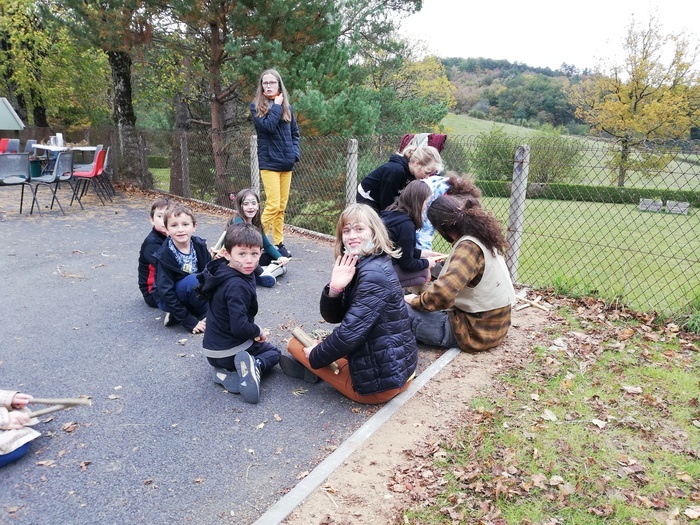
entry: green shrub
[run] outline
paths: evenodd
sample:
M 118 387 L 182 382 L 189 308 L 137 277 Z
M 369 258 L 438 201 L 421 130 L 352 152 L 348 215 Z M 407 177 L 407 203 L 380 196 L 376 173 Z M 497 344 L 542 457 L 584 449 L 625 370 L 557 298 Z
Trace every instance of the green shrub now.
M 470 169 L 475 177 L 481 180 L 509 180 L 512 176 L 514 152 L 517 145 L 517 139 L 507 134 L 502 126 L 494 126 L 489 132 L 478 134 L 476 141 L 476 149 L 471 159 Z
M 154 156 L 148 156 L 148 167 L 150 168 L 159 169 L 170 168 L 172 162 L 170 158 L 166 156 L 152 155 Z
M 577 139 L 567 138 L 552 132 L 538 132 L 537 136 L 531 140 L 530 166 L 528 180 L 534 183 L 555 183 L 570 180 L 576 175 L 576 170 L 583 153 L 583 144 Z

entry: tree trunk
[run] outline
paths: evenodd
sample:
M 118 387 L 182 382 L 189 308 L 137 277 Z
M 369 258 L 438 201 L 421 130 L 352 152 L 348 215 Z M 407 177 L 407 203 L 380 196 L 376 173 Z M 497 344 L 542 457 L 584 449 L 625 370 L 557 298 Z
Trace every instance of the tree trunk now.
M 618 187 L 624 187 L 626 176 L 626 172 L 629 158 L 630 154 L 630 147 L 629 142 L 626 138 L 621 141 L 621 150 L 620 163 L 618 167 L 618 171 L 617 184 Z
M 224 206 L 229 204 L 229 189 L 230 184 L 226 171 L 226 147 L 224 135 L 224 111 L 223 104 L 218 97 L 222 93 L 220 68 L 224 55 L 224 38 L 218 25 L 212 22 L 210 28 L 210 98 L 212 137 L 212 147 L 214 156 L 215 172 L 214 184 L 217 204 Z
M 189 180 L 187 134 L 189 127 L 189 117 L 187 105 L 182 95 L 178 93 L 175 104 L 176 110 L 175 131 L 172 144 L 172 159 L 170 175 L 170 182 L 169 191 L 173 194 L 188 198 L 191 197 L 191 193 Z
M 41 94 L 32 89 L 30 93 L 32 101 L 32 110 L 34 125 L 36 127 L 43 127 L 48 128 L 49 124 L 47 118 L 46 108 L 43 101 Z
M 107 51 L 109 63 L 111 68 L 114 91 L 114 102 L 113 119 L 117 128 L 119 149 L 117 174 L 119 182 L 127 182 L 145 189 L 153 189 L 153 175 L 147 170 L 147 162 L 144 142 L 135 127 L 136 117 L 133 109 L 131 85 L 131 69 L 132 61 L 129 53 L 118 51 Z

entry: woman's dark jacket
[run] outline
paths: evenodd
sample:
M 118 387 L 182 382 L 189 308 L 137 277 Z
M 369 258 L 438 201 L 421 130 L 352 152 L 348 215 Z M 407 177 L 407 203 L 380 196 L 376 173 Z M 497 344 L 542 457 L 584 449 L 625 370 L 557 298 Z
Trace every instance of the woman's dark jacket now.
M 322 294 L 320 304 L 321 315 L 326 321 L 340 324 L 330 335 L 313 349 L 309 357 L 310 365 L 316 369 L 326 366 L 342 357 L 347 357 L 354 391 L 360 394 L 367 395 L 402 387 L 415 371 L 417 363 L 417 349 L 415 337 L 412 332 L 403 293 L 389 256 L 380 255 L 368 257 L 358 262 L 354 278 L 339 297 L 329 298 L 327 285 Z
M 225 257 L 209 262 L 203 272 L 198 275 L 200 285 L 198 292 L 208 300 L 207 324 L 203 340 L 203 348 L 210 350 L 225 350 L 233 348 L 248 340 L 253 339 L 261 335 L 262 331 L 259 326 L 255 324 L 255 317 L 258 311 L 258 305 L 254 274 L 246 275 L 230 267 Z
M 155 255 L 157 261 L 156 272 L 156 286 L 152 293 L 160 302 L 164 303 L 165 311 L 170 313 L 189 331 L 193 330 L 199 321 L 178 299 L 175 288 L 176 283 L 190 274 L 181 269 L 174 254 L 170 249 L 167 242 L 164 242 L 160 249 Z M 198 266 L 200 272 L 212 258 L 207 248 L 206 241 L 200 237 L 192 236 L 191 241 L 197 256 Z
M 390 157 L 388 162 L 378 167 L 362 179 L 360 183 L 362 187 L 372 198 L 378 206 L 380 212 L 394 202 L 395 198 L 399 196 L 408 183 L 416 179 L 409 170 L 409 162 L 407 158 L 401 155 L 394 153 Z
M 408 214 L 404 212 L 396 210 L 385 210 L 381 213 L 381 217 L 387 229 L 390 238 L 396 247 L 401 249 L 401 257 L 393 261 L 405 272 L 419 272 L 429 267 L 429 260 L 421 258 L 421 250 L 416 249 L 416 230 L 415 225 Z
M 258 159 L 259 169 L 281 172 L 292 170 L 296 161 L 300 161 L 300 135 L 298 126 L 291 107 L 291 122 L 282 121 L 282 105 L 271 103 L 268 114 L 264 117 L 257 117 L 254 103 L 251 103 L 250 108 L 252 118 L 257 134 Z

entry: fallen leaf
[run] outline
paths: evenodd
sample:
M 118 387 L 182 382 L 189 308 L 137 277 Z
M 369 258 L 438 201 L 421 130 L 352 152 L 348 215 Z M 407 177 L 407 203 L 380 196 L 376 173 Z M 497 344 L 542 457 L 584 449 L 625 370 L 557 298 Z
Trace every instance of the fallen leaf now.
M 684 515 L 689 518 L 692 519 L 700 519 L 700 506 L 693 506 L 686 508 L 684 511 Z
M 87 466 L 91 464 L 91 461 L 84 461 L 80 463 L 80 468 L 83 472 L 87 470 Z
M 204 479 L 200 477 L 201 478 L 196 478 L 192 481 L 195 483 L 199 484 L 203 483 Z
M 154 480 L 152 479 L 148 479 L 143 482 L 143 483 L 146 487 L 147 486 L 153 483 Z
M 275 420 L 279 422 L 282 421 L 282 417 L 277 414 L 274 414 L 273 416 Z
M 535 474 L 531 476 L 531 480 L 534 486 L 539 488 L 544 489 L 546 488 L 545 483 L 547 479 L 545 475 L 543 474 Z
M 118 390 L 117 391 L 122 389 L 123 388 L 120 384 L 119 386 L 115 386 L 114 389 L 114 390 Z
M 36 464 L 39 466 L 54 467 L 55 465 L 55 461 L 53 460 L 41 460 L 43 461 L 38 461 Z
M 300 480 L 306 477 L 309 473 L 309 471 L 304 471 L 302 472 L 295 477 L 297 478 L 295 479 Z
M 184 353 L 177 353 L 176 356 L 179 357 L 184 357 L 188 354 Z
M 184 338 L 179 340 L 178 339 L 177 343 L 184 346 L 186 343 L 187 342 L 187 338 Z
M 594 419 L 590 421 L 599 428 L 602 429 L 606 426 L 606 422 L 603 421 L 598 419 Z
M 541 416 L 543 420 L 555 422 L 557 419 L 556 415 L 550 410 L 549 409 L 545 409 Z
M 554 486 L 560 485 L 564 483 L 564 479 L 560 476 L 556 475 L 551 477 L 549 481 L 549 485 Z
M 693 479 L 688 473 L 682 471 L 677 473 L 676 474 L 676 478 L 681 481 L 688 483 L 692 483 Z
M 627 327 L 623 329 L 622 329 L 618 335 L 617 339 L 620 340 L 625 340 L 630 338 L 635 334 L 634 329 L 630 328 L 631 327 Z
M 255 427 L 258 429 L 263 429 L 265 425 L 267 420 L 266 420 L 262 422 Z
M 65 424 L 60 428 L 64 431 L 68 433 L 72 433 L 74 431 L 79 427 L 78 423 L 74 422 L 70 422 Z
M 116 394 L 110 394 L 109 396 L 108 394 L 108 399 L 113 400 L 120 399 L 121 397 L 120 395 Z
M 643 390 L 642 389 L 641 387 L 626 385 L 625 385 L 621 388 L 626 392 L 632 394 L 641 394 Z

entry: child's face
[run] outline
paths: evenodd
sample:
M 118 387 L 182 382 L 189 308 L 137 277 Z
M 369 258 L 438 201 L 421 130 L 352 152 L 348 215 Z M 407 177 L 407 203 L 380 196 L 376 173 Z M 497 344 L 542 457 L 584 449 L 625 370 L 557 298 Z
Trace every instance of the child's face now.
M 257 246 L 247 246 L 237 245 L 232 247 L 230 252 L 224 250 L 224 256 L 229 262 L 230 267 L 246 275 L 251 274 L 257 266 L 261 255 L 261 248 Z
M 259 207 L 259 203 L 257 199 L 254 195 L 247 195 L 244 199 L 241 204 L 241 208 L 243 212 L 246 222 L 250 223 L 255 215 L 258 213 Z
M 362 255 L 371 252 L 371 244 L 372 232 L 371 228 L 364 223 L 359 222 L 346 223 L 342 230 L 342 239 L 346 254 L 355 255 Z
M 196 230 L 196 225 L 191 217 L 186 214 L 181 214 L 169 218 L 166 229 L 168 234 L 176 245 L 180 247 L 188 246 L 191 238 Z
M 153 217 L 150 218 L 150 222 L 155 229 L 161 233 L 167 235 L 167 231 L 165 227 L 163 219 L 164 219 L 164 215 L 167 207 L 155 208 L 154 212 Z

